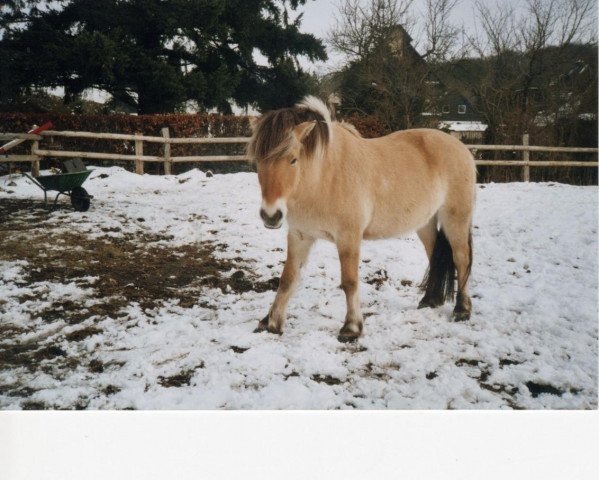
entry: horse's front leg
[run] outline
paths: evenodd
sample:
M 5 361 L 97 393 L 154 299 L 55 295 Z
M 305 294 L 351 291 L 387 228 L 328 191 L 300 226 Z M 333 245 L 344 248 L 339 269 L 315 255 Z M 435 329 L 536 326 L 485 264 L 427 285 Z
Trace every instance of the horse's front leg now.
M 345 321 L 337 339 L 341 342 L 348 342 L 356 340 L 362 334 L 363 324 L 363 318 L 360 306 L 359 294 L 358 290 L 359 282 L 360 239 L 356 239 L 337 244 L 341 267 L 341 285 L 346 296 L 347 310 Z
M 267 316 L 259 322 L 258 326 L 255 332 L 259 332 L 267 330 L 271 333 L 281 334 L 286 318 L 287 305 L 299 282 L 300 272 L 301 268 L 305 265 L 310 250 L 314 242 L 314 238 L 308 236 L 297 231 L 290 231 L 288 234 L 288 246 L 287 259 L 280 280 L 276 296 L 274 301 Z

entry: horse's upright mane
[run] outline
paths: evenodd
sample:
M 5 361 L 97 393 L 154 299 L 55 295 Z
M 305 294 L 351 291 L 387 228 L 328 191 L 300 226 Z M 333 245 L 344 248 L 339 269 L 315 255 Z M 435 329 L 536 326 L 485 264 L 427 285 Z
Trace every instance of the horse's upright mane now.
M 303 143 L 306 156 L 310 157 L 321 156 L 330 142 L 332 137 L 330 112 L 324 102 L 314 96 L 307 96 L 293 107 L 280 109 L 267 112 L 259 119 L 253 129 L 253 134 L 247 148 L 248 156 L 254 161 L 267 161 L 283 154 L 291 147 L 290 132 L 295 126 L 308 121 L 316 121 L 315 126 Z
M 355 126 L 352 124 L 344 121 L 340 121 L 339 126 L 340 126 L 351 133 L 355 136 L 361 138 L 362 138 L 362 136 Z

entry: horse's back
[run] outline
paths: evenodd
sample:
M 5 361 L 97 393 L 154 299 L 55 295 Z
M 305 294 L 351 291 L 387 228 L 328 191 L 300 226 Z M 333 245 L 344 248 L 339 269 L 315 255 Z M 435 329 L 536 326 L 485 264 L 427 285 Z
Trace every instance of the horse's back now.
M 472 154 L 460 140 L 442 131 L 422 128 L 406 130 L 393 133 L 377 140 L 384 151 L 379 160 L 379 167 L 382 172 L 394 172 L 402 177 L 402 183 L 411 182 L 417 184 L 426 184 L 436 191 L 443 190 L 449 193 L 459 191 L 463 194 L 474 190 L 476 179 L 476 167 Z
M 474 170 L 474 162 L 472 156 L 466 146 L 456 138 L 442 131 L 433 129 L 420 128 L 398 131 L 374 140 L 381 144 L 386 145 L 390 155 L 396 159 L 401 158 L 407 161 L 417 161 L 424 162 L 433 167 L 451 167 L 456 166 L 463 169 Z
M 476 173 L 474 161 L 469 151 L 459 140 L 441 131 L 430 129 L 414 129 L 396 132 L 386 136 L 366 141 L 372 148 L 373 155 L 368 160 L 372 167 L 370 185 L 375 199 L 372 220 L 366 231 L 366 238 L 377 238 L 389 236 L 392 231 L 402 234 L 421 227 L 442 207 L 449 204 L 452 210 L 465 210 L 466 215 L 472 210 L 474 201 Z

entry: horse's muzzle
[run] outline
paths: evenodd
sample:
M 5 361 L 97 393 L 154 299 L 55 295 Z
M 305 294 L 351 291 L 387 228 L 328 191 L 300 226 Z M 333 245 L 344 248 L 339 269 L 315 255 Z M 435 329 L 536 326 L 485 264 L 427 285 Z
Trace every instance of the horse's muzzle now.
M 266 228 L 277 229 L 281 227 L 283 218 L 283 212 L 279 209 L 271 216 L 268 215 L 264 209 L 260 209 L 260 216 L 262 219 Z

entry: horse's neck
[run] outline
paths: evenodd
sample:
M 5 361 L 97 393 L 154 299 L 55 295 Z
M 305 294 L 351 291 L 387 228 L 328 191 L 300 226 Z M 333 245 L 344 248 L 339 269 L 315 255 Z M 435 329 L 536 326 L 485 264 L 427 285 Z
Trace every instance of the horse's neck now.
M 316 197 L 321 198 L 324 192 L 329 191 L 339 179 L 340 174 L 344 176 L 347 171 L 356 172 L 362 168 L 358 156 L 351 153 L 356 141 L 359 142 L 353 135 L 341 127 L 337 127 L 334 131 L 333 137 L 322 158 L 317 159 L 313 159 L 307 162 L 303 171 L 300 186 L 301 196 L 312 198 Z
M 302 173 L 301 184 L 302 191 L 307 194 L 316 194 L 329 187 L 331 181 L 335 171 L 336 163 L 335 153 L 331 148 L 329 144 L 322 158 L 315 158 L 308 161 Z

